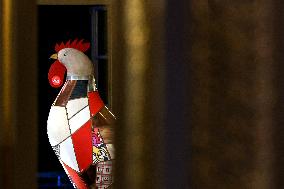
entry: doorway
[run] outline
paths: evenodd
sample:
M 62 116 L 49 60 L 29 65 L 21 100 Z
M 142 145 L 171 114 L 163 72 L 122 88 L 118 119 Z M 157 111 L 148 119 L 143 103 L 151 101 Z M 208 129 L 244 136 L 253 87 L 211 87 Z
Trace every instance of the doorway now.
M 53 61 L 48 58 L 55 52 L 54 47 L 56 43 L 67 42 L 68 40 L 83 39 L 91 43 L 91 48 L 86 53 L 94 63 L 97 86 L 103 100 L 107 105 L 109 102 L 108 94 L 109 88 L 108 71 L 109 67 L 107 33 L 107 7 L 102 5 L 39 5 L 38 8 L 38 90 L 38 116 L 38 126 L 38 182 L 39 188 L 50 188 L 54 187 L 65 188 L 73 188 L 69 180 L 51 147 L 48 140 L 46 128 L 46 123 L 48 116 L 50 107 L 55 99 L 60 90 L 51 87 L 48 82 L 47 76 L 49 68 Z

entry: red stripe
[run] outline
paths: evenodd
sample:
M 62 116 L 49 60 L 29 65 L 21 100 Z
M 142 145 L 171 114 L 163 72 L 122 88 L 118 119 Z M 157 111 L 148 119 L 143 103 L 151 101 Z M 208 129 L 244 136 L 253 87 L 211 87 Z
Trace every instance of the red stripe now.
M 62 162 L 64 166 L 68 172 L 68 173 L 71 178 L 73 183 L 75 183 L 76 187 L 76 188 L 81 189 L 88 189 L 88 188 L 82 179 L 76 171 L 71 168 L 67 165 Z
M 88 96 L 89 104 L 91 115 L 92 116 L 96 115 L 104 106 L 104 104 L 99 95 L 98 91 L 91 91 L 93 92 L 88 92 Z
M 81 172 L 87 168 L 92 164 L 92 131 L 91 127 L 92 125 L 92 121 L 90 120 L 87 122 L 74 133 L 72 135 L 72 140 L 76 157 L 80 172 Z

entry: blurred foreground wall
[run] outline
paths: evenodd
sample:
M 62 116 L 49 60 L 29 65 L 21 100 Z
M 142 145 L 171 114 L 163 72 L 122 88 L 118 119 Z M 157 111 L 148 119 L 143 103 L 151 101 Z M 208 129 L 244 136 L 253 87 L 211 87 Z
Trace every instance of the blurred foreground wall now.
M 274 133 L 276 125 L 275 107 L 277 95 L 275 73 L 277 66 L 274 57 L 275 46 L 274 31 L 274 6 L 272 1 L 247 1 L 242 3 L 235 1 L 194 1 L 192 9 L 193 23 L 193 41 L 192 45 L 193 75 L 193 109 L 192 140 L 192 168 L 193 188 L 216 188 L 221 189 L 256 188 L 261 189 L 282 188 L 275 183 L 278 172 L 275 168 Z
M 112 31 L 113 91 L 113 109 L 119 119 L 116 125 L 116 188 L 131 189 L 147 188 L 242 189 L 279 189 L 284 187 L 283 179 L 284 161 L 283 138 L 284 92 L 282 75 L 284 71 L 283 62 L 284 43 L 283 32 L 283 6 L 280 0 L 270 1 L 266 0 L 241 2 L 220 0 L 216 1 L 194 0 L 190 1 L 158 0 L 154 1 L 130 0 L 118 0 L 111 2 L 113 25 Z M 1 0 L 0 57 L 1 63 L 0 160 L 0 188 L 36 188 L 36 135 L 37 131 L 36 78 L 36 2 L 32 1 Z
M 116 129 L 117 159 L 116 188 L 189 188 L 190 180 L 190 124 L 191 108 L 190 103 L 191 99 L 190 86 L 190 53 L 191 49 L 190 36 L 190 1 L 166 1 L 118 0 L 114 7 L 115 20 L 113 49 L 114 53 L 113 61 L 115 61 L 113 69 L 115 73 L 113 82 L 114 90 L 114 107 L 118 107 L 119 120 Z
M 280 26 L 282 22 L 280 15 L 282 4 L 272 1 L 249 1 L 245 2 L 231 1 L 158 1 L 154 2 L 120 0 L 117 6 L 115 38 L 116 53 L 114 60 L 118 61 L 117 69 L 119 73 L 116 78 L 120 78 L 121 85 L 117 84 L 119 89 L 123 89 L 123 97 L 120 111 L 123 119 L 118 124 L 118 129 L 123 132 L 117 134 L 118 149 L 124 149 L 118 161 L 117 177 L 118 188 L 212 188 L 225 189 L 254 188 L 261 189 L 282 188 L 283 161 L 281 148 L 283 132 L 281 127 L 283 108 L 280 104 L 283 99 L 281 83 L 282 57 L 276 54 L 283 51 Z

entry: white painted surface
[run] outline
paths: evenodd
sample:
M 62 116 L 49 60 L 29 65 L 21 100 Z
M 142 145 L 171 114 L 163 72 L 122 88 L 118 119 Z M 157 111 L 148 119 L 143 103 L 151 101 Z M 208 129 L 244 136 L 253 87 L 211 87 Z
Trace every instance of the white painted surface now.
M 79 111 L 81 110 L 88 105 L 88 98 L 78 98 L 80 99 L 75 99 L 68 101 L 67 105 L 66 106 L 68 115 L 68 119 L 70 119 L 75 114 Z
M 67 138 L 71 134 L 70 131 L 67 118 L 66 111 L 65 107 L 56 106 L 52 106 L 48 117 L 47 126 L 47 132 L 50 144 L 52 145 L 50 146 L 54 146 L 58 144 Z
M 86 107 L 70 119 L 69 121 L 71 132 L 72 134 L 87 122 L 90 118 L 90 113 L 89 106 Z
M 73 169 L 77 171 L 79 171 L 79 170 L 75 153 L 72 141 L 71 136 L 68 138 L 60 144 L 60 157 L 63 162 L 67 165 Z

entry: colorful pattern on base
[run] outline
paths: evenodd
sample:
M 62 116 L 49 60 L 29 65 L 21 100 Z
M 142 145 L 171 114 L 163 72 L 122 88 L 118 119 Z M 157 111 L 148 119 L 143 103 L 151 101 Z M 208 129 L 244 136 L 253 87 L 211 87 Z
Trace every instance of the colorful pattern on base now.
M 105 143 L 104 143 L 102 138 L 99 132 L 99 129 L 95 128 L 94 129 L 93 133 L 92 131 L 93 153 L 93 163 L 98 163 L 103 161 L 107 161 L 110 160 L 110 156 Z

